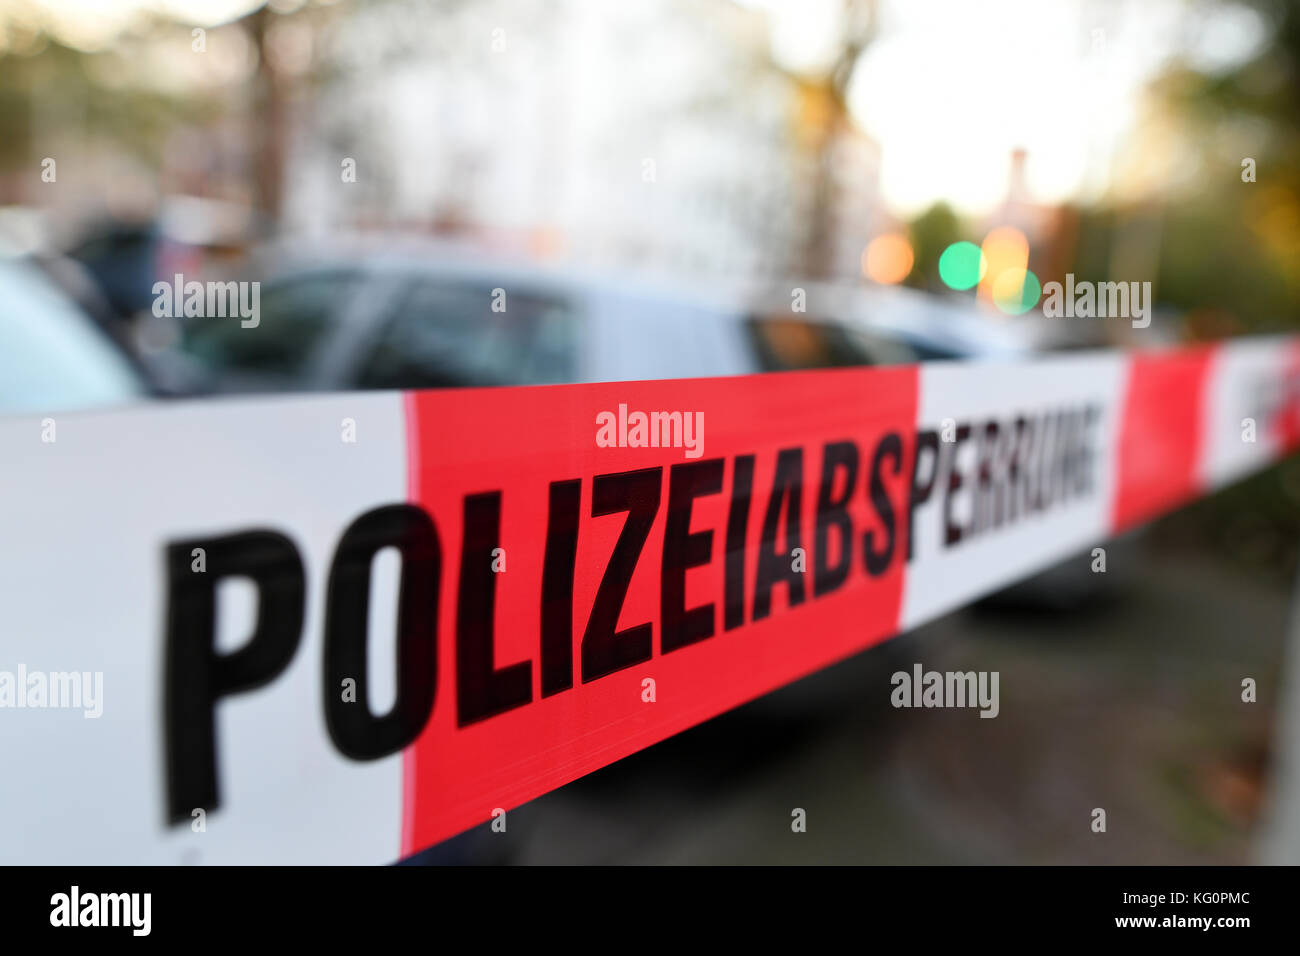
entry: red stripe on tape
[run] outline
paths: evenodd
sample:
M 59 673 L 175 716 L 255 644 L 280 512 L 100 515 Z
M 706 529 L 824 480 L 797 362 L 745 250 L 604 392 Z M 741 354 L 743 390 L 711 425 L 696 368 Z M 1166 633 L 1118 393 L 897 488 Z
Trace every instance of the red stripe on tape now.
M 1283 344 L 1284 354 L 1281 406 L 1276 418 L 1271 424 L 1273 432 L 1283 454 L 1300 447 L 1300 339 L 1292 338 Z
M 1197 471 L 1203 440 L 1206 388 L 1213 347 L 1199 347 L 1168 352 L 1138 353 L 1131 358 L 1121 420 L 1112 528 L 1117 531 L 1140 523 L 1193 497 L 1199 489 Z
M 432 717 L 405 760 L 403 853 L 414 852 L 483 820 L 840 659 L 894 634 L 899 628 L 906 552 L 906 503 L 917 409 L 918 369 L 892 368 L 570 387 L 418 393 L 410 401 L 411 495 L 435 518 L 444 550 L 439 615 L 437 696 Z M 639 447 L 597 447 L 597 415 L 609 413 L 620 428 L 637 412 L 676 411 L 703 421 L 700 456 Z M 796 544 L 805 550 L 806 573 L 792 572 Z M 789 518 L 792 496 L 797 496 L 798 541 Z M 765 528 L 776 530 L 770 548 L 761 543 Z

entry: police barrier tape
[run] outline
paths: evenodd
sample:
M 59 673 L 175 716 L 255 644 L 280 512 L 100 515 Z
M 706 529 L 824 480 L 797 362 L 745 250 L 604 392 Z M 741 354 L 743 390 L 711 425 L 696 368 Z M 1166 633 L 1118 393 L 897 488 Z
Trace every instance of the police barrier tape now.
M 0 704 L 5 783 L 0 790 L 0 859 L 10 863 L 178 862 L 196 846 L 204 862 L 382 862 L 416 851 L 715 715 L 994 590 L 1280 457 L 1300 442 L 1300 339 L 1278 338 L 1153 353 L 1104 352 L 1018 363 L 948 363 L 690 380 L 178 403 L 112 412 L 0 421 L 3 621 Z M 647 447 L 632 410 L 681 411 L 706 425 L 699 448 Z M 67 699 L 79 675 L 101 674 L 97 716 Z M 400 574 L 371 574 L 389 548 L 400 554 Z

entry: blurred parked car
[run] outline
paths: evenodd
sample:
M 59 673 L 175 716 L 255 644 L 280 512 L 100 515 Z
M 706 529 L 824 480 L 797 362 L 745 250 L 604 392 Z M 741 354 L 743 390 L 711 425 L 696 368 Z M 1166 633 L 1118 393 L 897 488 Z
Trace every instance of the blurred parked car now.
M 600 277 L 521 266 L 499 266 L 416 247 L 336 247 L 283 257 L 264 253 L 258 327 L 254 330 L 229 317 L 184 320 L 180 345 L 152 359 L 159 376 L 207 391 L 342 390 L 540 384 L 714 376 L 790 369 L 907 363 L 926 359 L 987 357 L 1024 351 L 1011 336 L 938 300 L 913 291 L 803 286 L 806 312 L 793 312 L 791 289 L 710 286 L 707 290 L 631 284 Z
M 84 311 L 30 260 L 0 253 L 0 414 L 40 413 L 109 406 L 139 400 L 150 391 L 139 372 Z

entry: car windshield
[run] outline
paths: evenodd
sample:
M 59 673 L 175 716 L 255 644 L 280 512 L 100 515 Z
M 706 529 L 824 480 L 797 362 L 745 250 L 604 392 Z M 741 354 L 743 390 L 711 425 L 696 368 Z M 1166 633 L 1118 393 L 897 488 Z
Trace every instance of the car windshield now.
M 356 286 L 357 277 L 353 272 L 311 272 L 268 284 L 259 290 L 259 312 L 255 326 L 245 327 L 239 317 L 211 317 L 186 319 L 183 348 L 192 358 L 215 372 L 235 371 L 290 378 L 302 373 L 311 356 L 346 310 L 347 298 Z
M 89 408 L 126 402 L 143 395 L 143 387 L 128 362 L 75 305 L 38 271 L 17 261 L 0 259 L 0 412 L 8 414 Z

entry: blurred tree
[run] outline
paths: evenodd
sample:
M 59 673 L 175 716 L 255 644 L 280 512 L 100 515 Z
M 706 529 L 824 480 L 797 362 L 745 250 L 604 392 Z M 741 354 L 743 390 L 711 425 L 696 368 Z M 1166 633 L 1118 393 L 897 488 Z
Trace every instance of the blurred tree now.
M 165 18 L 143 16 L 133 25 L 131 34 L 103 51 L 87 52 L 64 44 L 34 5 L 19 3 L 0 7 L 0 31 L 9 41 L 0 54 L 0 204 L 32 202 L 38 193 L 41 158 L 73 143 L 85 160 L 95 156 L 95 147 L 101 147 L 155 172 L 160 168 L 167 139 L 179 125 L 206 121 L 216 113 L 212 97 L 164 91 L 163 87 L 132 82 L 128 70 L 131 58 L 150 43 L 169 42 L 189 44 L 188 32 Z
M 918 216 L 908 226 L 914 253 L 914 265 L 905 283 L 918 288 L 934 290 L 943 288 L 938 271 L 939 258 L 949 245 L 963 238 L 961 223 L 950 205 L 942 201 L 936 203 Z
M 801 93 L 800 132 L 812 155 L 813 167 L 808 235 L 802 270 L 810 278 L 826 278 L 832 269 L 836 235 L 836 191 L 833 147 L 839 137 L 853 125 L 847 102 L 847 91 L 858 61 L 875 34 L 877 19 L 876 0 L 843 0 L 843 13 L 837 48 L 828 68 L 816 76 L 796 77 Z
M 1158 280 L 1161 300 L 1191 312 L 1192 324 L 1203 332 L 1248 331 L 1293 327 L 1300 323 L 1300 6 L 1292 0 L 1241 0 L 1263 18 L 1269 31 L 1265 44 L 1248 61 L 1221 72 L 1201 72 L 1180 64 L 1168 70 L 1153 87 L 1159 103 L 1186 128 L 1181 145 L 1201 167 L 1190 201 L 1171 203 L 1165 214 Z M 1247 158 L 1255 160 L 1255 182 L 1243 182 L 1242 162 Z
M 1187 310 L 1190 336 L 1201 340 L 1242 333 L 1289 329 L 1300 327 L 1300 6 L 1293 0 L 1236 0 L 1258 12 L 1268 28 L 1265 43 L 1248 61 L 1219 72 L 1201 71 L 1177 64 L 1162 76 L 1153 89 L 1164 112 L 1183 126 L 1182 148 L 1199 169 L 1193 188 L 1169 203 L 1165 216 L 1159 273 L 1159 300 Z M 1300 535 L 1300 467 L 1294 458 L 1159 521 L 1156 531 L 1184 541 L 1196 534 L 1217 551 L 1260 575 L 1293 580 L 1296 540 Z M 1242 160 L 1255 159 L 1255 182 L 1242 182 Z

